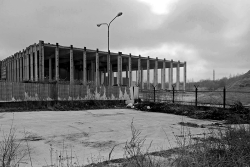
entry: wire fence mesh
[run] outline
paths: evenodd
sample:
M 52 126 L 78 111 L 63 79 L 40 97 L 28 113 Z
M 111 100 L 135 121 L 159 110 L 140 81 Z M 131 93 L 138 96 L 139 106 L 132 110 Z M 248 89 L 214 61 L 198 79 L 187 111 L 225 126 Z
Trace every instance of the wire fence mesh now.
M 165 102 L 169 102 L 183 104 L 195 105 L 212 106 L 223 107 L 232 105 L 237 102 L 241 102 L 244 106 L 250 106 L 250 92 L 245 92 L 229 91 L 223 90 L 225 91 L 198 91 L 200 90 L 194 91 L 182 91 L 170 90 L 172 91 L 166 90 L 144 90 L 140 89 L 139 93 L 139 97 L 145 101 Z

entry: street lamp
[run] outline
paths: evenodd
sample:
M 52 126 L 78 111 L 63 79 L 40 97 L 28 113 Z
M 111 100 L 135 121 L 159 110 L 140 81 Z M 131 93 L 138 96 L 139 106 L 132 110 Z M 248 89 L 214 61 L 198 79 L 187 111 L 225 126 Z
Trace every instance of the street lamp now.
M 102 25 L 107 25 L 108 29 L 108 52 L 109 50 L 109 29 L 111 22 L 117 18 L 118 17 L 122 15 L 122 12 L 119 12 L 116 16 L 116 17 L 112 19 L 109 23 L 110 24 L 106 23 L 101 23 L 96 25 L 99 27 Z

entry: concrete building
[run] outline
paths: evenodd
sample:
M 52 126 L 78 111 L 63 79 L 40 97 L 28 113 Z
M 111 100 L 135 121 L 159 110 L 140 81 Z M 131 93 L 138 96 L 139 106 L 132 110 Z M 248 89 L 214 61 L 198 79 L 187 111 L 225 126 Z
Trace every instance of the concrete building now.
M 28 47 L 1 61 L 1 79 L 11 82 L 16 82 L 31 81 L 35 82 L 52 81 L 61 81 L 59 80 L 69 81 L 70 84 L 74 84 L 76 80 L 80 81 L 84 84 L 94 84 L 97 86 L 104 85 L 108 86 L 119 85 L 133 86 L 131 81 L 136 81 L 137 85 L 144 89 L 151 89 L 151 83 L 158 86 L 158 78 L 160 78 L 161 84 L 161 88 L 156 89 L 172 89 L 174 70 L 176 73 L 176 80 L 175 84 L 178 91 L 181 87 L 185 91 L 186 79 L 186 62 L 177 61 L 146 57 L 136 56 L 129 54 L 124 54 L 121 52 L 116 53 L 100 51 L 98 49 L 94 50 L 83 48 L 77 48 L 72 46 L 62 46 L 57 43 L 57 44 L 44 43 L 43 40 Z M 180 86 L 180 68 L 183 67 L 183 79 L 182 86 Z M 166 76 L 166 71 L 168 68 L 168 79 Z

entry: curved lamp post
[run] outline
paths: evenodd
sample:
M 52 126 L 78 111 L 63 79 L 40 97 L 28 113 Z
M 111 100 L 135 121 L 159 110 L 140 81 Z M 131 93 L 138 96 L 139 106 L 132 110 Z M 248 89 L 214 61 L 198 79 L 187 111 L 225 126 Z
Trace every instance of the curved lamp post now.
M 101 23 L 96 25 L 99 27 L 102 25 L 107 25 L 108 29 L 108 52 L 109 50 L 109 29 L 110 25 L 113 21 L 114 20 L 118 17 L 122 15 L 122 12 L 119 12 L 116 16 L 116 17 L 112 19 L 109 23 L 110 24 L 106 23 Z

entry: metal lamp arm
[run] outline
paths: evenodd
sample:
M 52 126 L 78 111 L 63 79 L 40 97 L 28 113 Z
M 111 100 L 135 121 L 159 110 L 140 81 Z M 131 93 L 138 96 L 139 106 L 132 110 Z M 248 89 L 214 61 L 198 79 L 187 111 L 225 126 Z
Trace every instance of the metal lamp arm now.
M 113 21 L 114 20 L 118 17 L 116 15 L 116 17 L 112 19 L 108 25 L 109 28 L 110 25 Z

